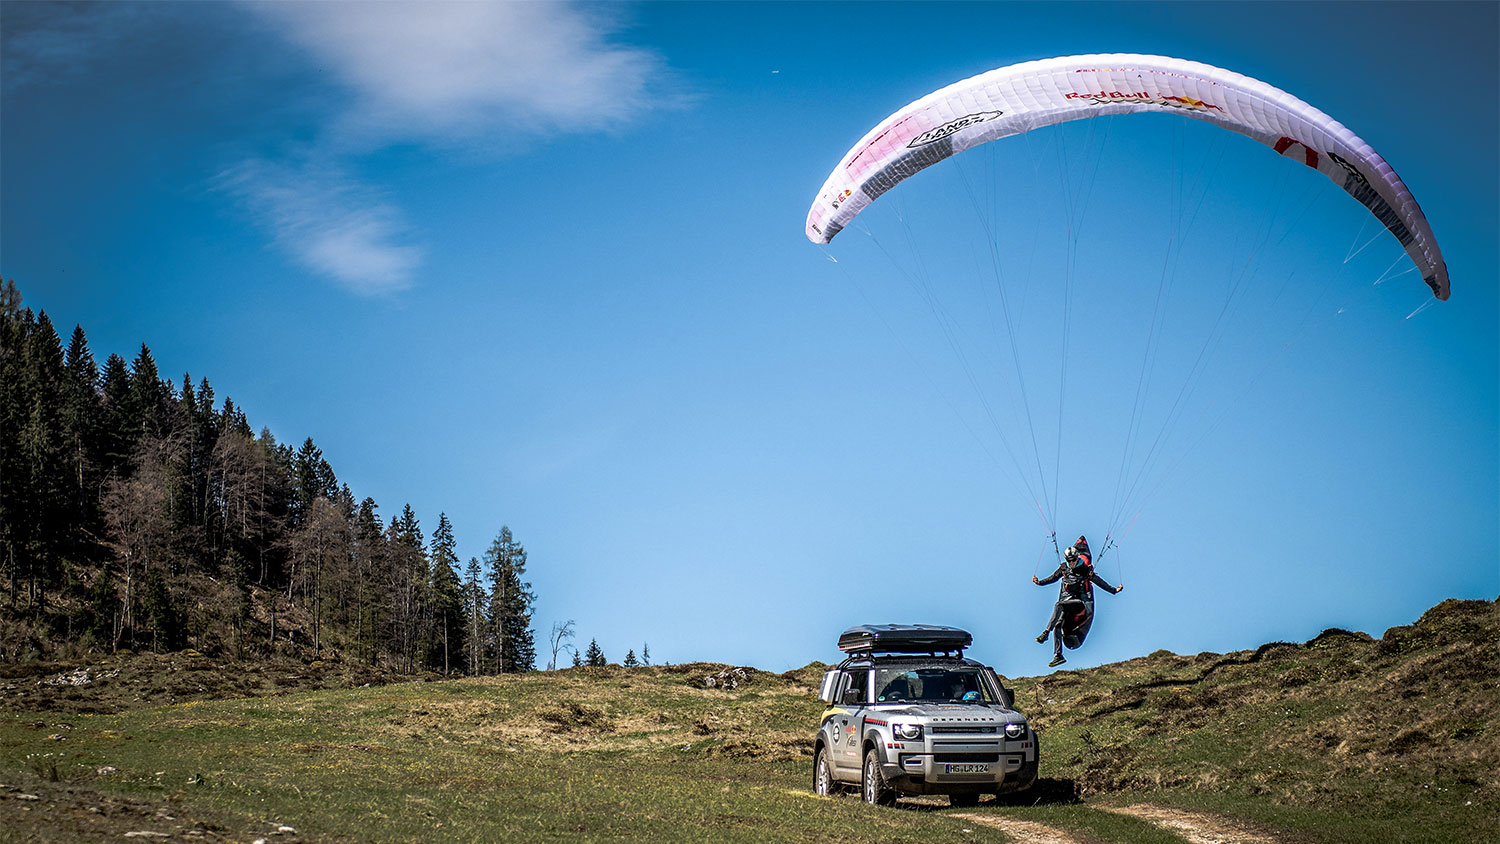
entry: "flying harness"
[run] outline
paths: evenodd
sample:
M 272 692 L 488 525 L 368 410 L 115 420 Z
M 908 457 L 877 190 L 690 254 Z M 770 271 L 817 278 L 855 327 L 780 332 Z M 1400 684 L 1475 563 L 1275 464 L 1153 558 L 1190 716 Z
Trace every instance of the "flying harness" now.
M 1090 555 L 1082 550 L 1079 554 L 1079 563 L 1069 568 L 1063 575 L 1062 584 L 1069 605 L 1062 620 L 1064 645 L 1070 649 L 1076 649 L 1083 644 L 1092 623 L 1094 598 L 1092 580 L 1093 570 Z

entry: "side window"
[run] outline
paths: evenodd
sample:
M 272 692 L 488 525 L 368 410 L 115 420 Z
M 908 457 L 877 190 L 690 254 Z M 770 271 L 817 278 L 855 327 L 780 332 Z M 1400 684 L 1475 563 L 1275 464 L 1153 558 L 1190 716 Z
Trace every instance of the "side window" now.
M 846 671 L 845 682 L 841 688 L 840 699 L 845 700 L 847 690 L 857 690 L 857 702 L 865 702 L 868 696 L 868 684 L 869 668 L 859 668 Z

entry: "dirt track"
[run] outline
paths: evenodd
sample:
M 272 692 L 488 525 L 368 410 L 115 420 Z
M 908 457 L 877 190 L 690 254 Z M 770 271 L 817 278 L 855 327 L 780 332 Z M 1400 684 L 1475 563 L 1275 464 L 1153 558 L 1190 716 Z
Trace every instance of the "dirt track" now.
M 1194 844 L 1279 844 L 1279 840 L 1267 834 L 1250 829 L 1232 820 L 1212 815 L 1150 804 L 1134 804 L 1126 807 L 1098 807 L 1102 809 L 1137 818 L 1162 828 Z M 1003 830 L 1020 844 L 1083 844 L 1094 839 L 1041 823 L 998 815 L 973 813 L 962 813 L 949 816 Z
M 1083 840 L 1067 831 L 1035 822 L 997 815 L 964 813 L 949 816 L 999 829 L 1009 835 L 1019 844 L 1083 844 Z
M 1148 804 L 1134 804 L 1129 806 L 1106 809 L 1148 821 L 1181 836 L 1193 844 L 1277 844 L 1277 839 L 1263 833 L 1254 831 L 1225 818 L 1207 814 Z

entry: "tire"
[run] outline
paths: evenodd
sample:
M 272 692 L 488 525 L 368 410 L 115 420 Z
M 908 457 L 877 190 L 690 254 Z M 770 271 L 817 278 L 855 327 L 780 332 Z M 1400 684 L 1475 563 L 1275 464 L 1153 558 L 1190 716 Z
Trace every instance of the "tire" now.
M 949 800 L 950 806 L 956 808 L 971 808 L 978 805 L 980 796 L 978 793 L 965 793 L 963 794 L 949 794 Z
M 889 785 L 881 769 L 879 756 L 876 750 L 870 749 L 865 756 L 862 777 L 862 799 L 870 805 L 891 806 L 896 802 L 896 792 Z
M 824 747 L 819 750 L 814 763 L 813 780 L 813 790 L 815 794 L 822 796 L 835 796 L 839 790 L 833 779 L 828 749 Z

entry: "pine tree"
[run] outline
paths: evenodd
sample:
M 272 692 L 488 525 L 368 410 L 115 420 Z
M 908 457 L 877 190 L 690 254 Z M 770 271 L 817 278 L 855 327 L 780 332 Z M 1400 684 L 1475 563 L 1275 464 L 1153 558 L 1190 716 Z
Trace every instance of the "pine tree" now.
M 622 664 L 626 667 L 636 667 L 640 664 L 636 657 L 633 649 L 627 650 L 627 655 Z
M 162 571 L 158 569 L 150 572 L 146 577 L 143 590 L 142 610 L 145 619 L 146 631 L 150 634 L 152 650 L 159 653 L 179 650 L 185 646 L 185 632 L 182 614 L 166 583 Z
M 0 562 L 5 569 L 9 605 L 15 607 L 19 585 L 24 581 L 25 550 L 30 530 L 29 510 L 31 506 L 26 480 L 29 476 L 20 445 L 20 434 L 27 418 L 30 404 L 26 391 L 24 351 L 33 320 L 29 311 L 21 308 L 21 296 L 13 281 L 7 281 L 0 288 Z
M 374 664 L 380 651 L 380 633 L 389 614 L 389 604 L 382 599 L 383 591 L 380 576 L 386 569 L 388 552 L 377 504 L 372 498 L 367 497 L 360 503 L 355 521 L 354 578 L 355 606 L 355 638 L 368 662 Z
M 24 403 L 21 380 L 22 367 L 21 354 L 27 328 L 22 316 L 21 296 L 13 281 L 7 280 L 0 287 L 0 560 L 8 580 L 9 603 L 14 604 L 19 577 L 17 566 L 17 547 L 21 540 L 18 529 L 24 498 L 19 484 L 22 474 L 18 437 L 21 425 L 21 409 Z
M 530 584 L 522 580 L 527 560 L 524 547 L 515 542 L 508 525 L 504 526 L 485 554 L 485 562 L 490 568 L 491 587 L 489 617 L 496 640 L 498 670 L 502 673 L 530 671 L 535 669 L 535 643 L 530 625 L 535 594 L 530 591 Z
M 70 515 L 68 529 L 69 545 L 75 556 L 85 556 L 86 536 L 97 536 L 103 531 L 98 519 L 98 491 L 101 480 L 101 451 L 103 443 L 103 410 L 99 393 L 100 375 L 81 326 L 75 326 L 66 354 L 65 370 L 66 376 L 63 417 L 69 475 L 68 479 Z
M 199 401 L 194 391 L 190 375 L 185 373 L 182 382 L 182 388 L 168 408 L 168 418 L 174 434 L 179 436 L 180 446 L 172 480 L 172 492 L 175 497 L 172 508 L 180 545 L 184 545 L 186 554 L 199 557 L 199 565 L 206 569 L 210 568 L 208 562 L 201 558 L 206 538 L 201 517 L 202 488 L 207 479 L 206 455 L 202 451 L 195 424 L 200 411 Z
M 70 519 L 67 445 L 64 438 L 62 413 L 66 380 L 62 344 L 45 312 L 37 315 L 23 344 L 21 362 L 21 387 L 18 447 L 20 462 L 18 476 L 5 486 L 7 492 L 20 498 L 5 508 L 18 516 L 13 551 L 26 584 L 28 596 L 36 610 L 42 606 L 46 590 L 60 578 L 63 555 L 69 542 Z
M 332 468 L 323 456 L 322 450 L 315 444 L 313 438 L 307 437 L 292 463 L 293 477 L 290 513 L 293 527 L 300 524 L 312 502 L 320 498 L 334 499 L 337 495 L 338 483 Z
M 101 446 L 101 471 L 106 476 L 121 477 L 129 473 L 129 462 L 136 442 L 139 438 L 138 429 L 131 429 L 131 391 L 129 370 L 124 359 L 119 354 L 111 354 L 106 361 L 101 379 L 103 422 L 103 442 Z
M 279 443 L 268 428 L 263 428 L 257 441 L 265 452 L 266 460 L 263 481 L 263 510 L 266 514 L 258 536 L 255 558 L 258 566 L 258 584 L 268 588 L 275 588 L 282 583 L 285 570 L 285 556 L 281 541 L 293 526 L 290 513 L 293 496 L 293 477 L 296 454 L 288 445 Z
M 461 653 L 464 631 L 462 586 L 453 565 L 457 562 L 456 545 L 451 524 L 444 513 L 440 513 L 439 523 L 432 537 L 430 555 L 432 567 L 431 583 L 432 609 L 435 625 L 434 648 L 437 652 L 432 660 L 435 665 L 440 664 L 445 675 L 451 672 L 451 659 Z
M 641 659 L 642 664 L 646 666 L 651 665 L 650 661 L 649 644 L 643 644 Z
M 584 666 L 584 662 L 580 652 L 575 648 L 571 648 L 572 656 L 572 667 L 577 668 Z
M 213 458 L 221 428 L 219 415 L 214 406 L 214 391 L 206 377 L 199 380 L 196 392 L 192 388 L 189 377 L 185 374 L 182 393 L 182 404 L 189 409 L 188 427 L 192 509 L 194 523 L 203 534 L 204 565 L 209 572 L 216 572 L 223 538 L 220 514 L 214 507 L 216 494 Z M 188 400 L 189 396 L 194 396 L 190 406 Z
M 234 432 L 248 439 L 254 439 L 253 431 L 244 412 L 235 406 L 231 398 L 226 397 L 222 411 L 219 416 L 224 433 Z
M 473 676 L 481 673 L 485 651 L 485 642 L 483 632 L 486 628 L 484 606 L 484 591 L 481 581 L 481 567 L 478 557 L 471 557 L 467 565 L 464 586 L 464 607 L 466 622 L 466 638 L 467 670 Z
M 411 506 L 406 504 L 399 517 L 392 522 L 388 534 L 388 548 L 390 555 L 389 577 L 390 593 L 393 602 L 394 640 L 396 651 L 402 656 L 406 671 L 412 671 L 417 655 L 416 651 L 428 616 L 427 586 L 430 576 L 422 532 Z
M 606 657 L 602 649 L 598 644 L 596 639 L 591 639 L 591 643 L 585 654 L 584 659 L 585 664 L 590 667 L 603 667 L 608 664 Z
M 162 436 L 167 413 L 167 405 L 171 397 L 171 387 L 161 380 L 157 366 L 148 346 L 143 342 L 140 351 L 131 365 L 130 380 L 130 392 L 127 420 L 136 443 L 148 436 Z

